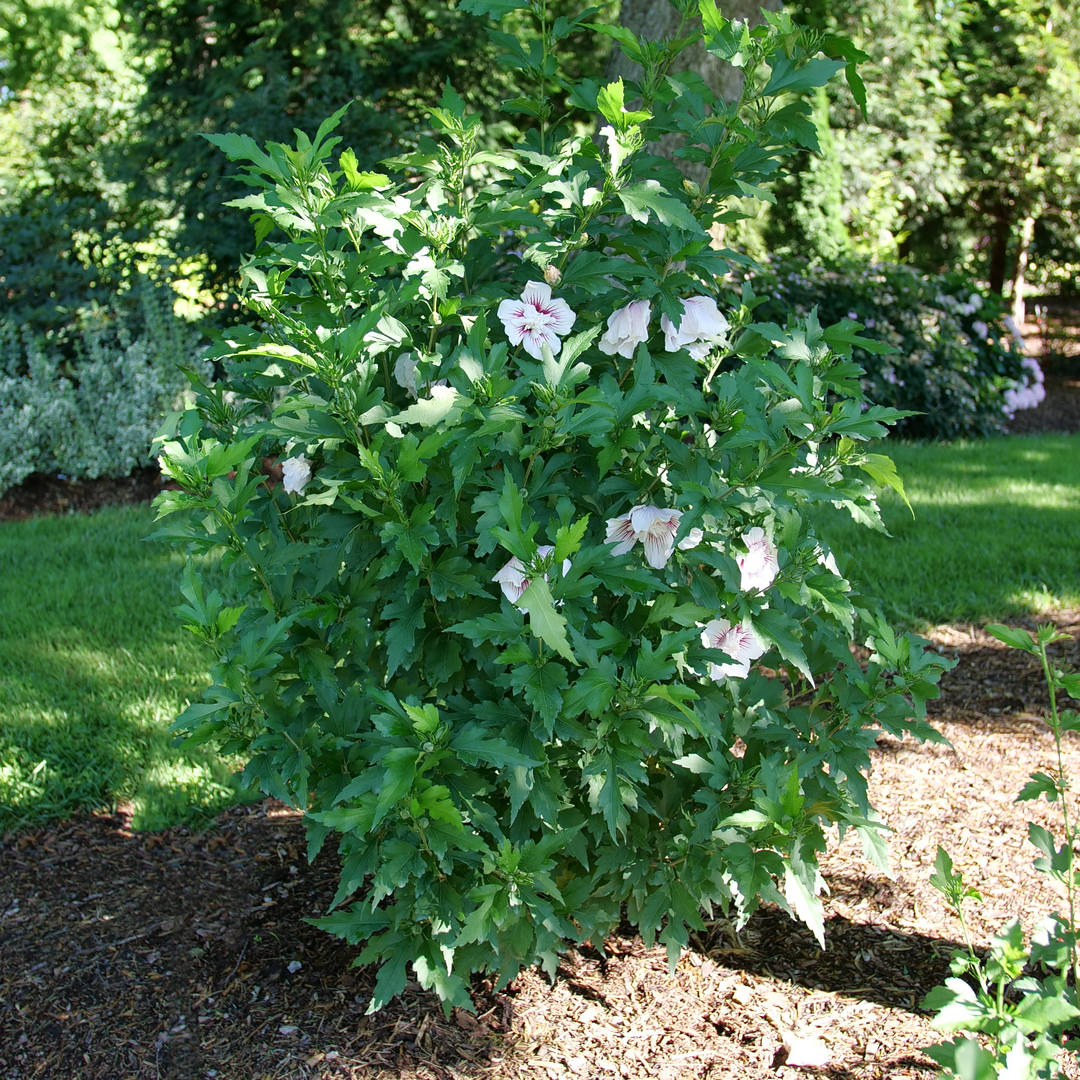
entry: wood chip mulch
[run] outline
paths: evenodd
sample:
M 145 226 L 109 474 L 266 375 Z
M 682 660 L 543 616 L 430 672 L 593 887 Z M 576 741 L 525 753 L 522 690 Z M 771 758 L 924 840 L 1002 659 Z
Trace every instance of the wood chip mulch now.
M 1004 649 L 977 628 L 946 625 L 930 635 L 938 649 L 961 658 L 932 714 L 951 748 L 881 737 L 874 753 L 873 797 L 893 831 L 893 879 L 866 864 L 854 836 L 834 845 L 826 857 L 828 950 L 821 952 L 810 933 L 777 910 L 760 911 L 740 935 L 721 920 L 686 953 L 672 977 L 664 953 L 628 935 L 566 957 L 554 985 L 537 973 L 524 974 L 503 994 L 475 981 L 476 1017 L 458 1011 L 449 1018 L 416 985 L 384 1012 L 366 1017 L 372 974 L 348 967 L 354 950 L 301 921 L 325 912 L 337 881 L 332 852 L 307 865 L 297 815 L 275 802 L 232 809 L 201 836 L 184 829 L 133 835 L 128 814 L 102 814 L 6 838 L 0 845 L 0 1079 L 5 1080 L 128 1080 L 398 1078 L 402 1080 L 556 1080 L 563 1077 L 702 1078 L 828 1077 L 834 1080 L 912 1080 L 935 1075 L 920 1048 L 936 1038 L 918 1005 L 927 990 L 943 978 L 960 930 L 928 882 L 939 842 L 986 900 L 970 909 L 971 929 L 980 946 L 1008 919 L 1018 915 L 1026 927 L 1064 902 L 1033 868 L 1025 821 L 1035 820 L 1061 833 L 1051 807 L 1012 801 L 1031 771 L 1052 766 L 1053 743 L 1039 716 L 1046 699 L 1030 657 Z M 1068 737 L 1068 766 L 1080 777 L 1080 740 Z M 1057 646 L 1067 661 L 1080 664 L 1080 644 Z M 1058 621 L 1080 633 L 1080 611 L 1063 613 Z
M 981 947 L 1008 918 L 1019 916 L 1025 927 L 1064 903 L 1033 868 L 1025 822 L 1034 819 L 1059 834 L 1059 821 L 1046 805 L 1012 801 L 1030 772 L 1053 766 L 1053 743 L 1039 716 L 1048 707 L 1040 673 L 1028 656 L 1008 651 L 976 627 L 942 626 L 929 635 L 940 650 L 959 659 L 930 715 L 952 747 L 923 746 L 882 736 L 874 753 L 872 799 L 892 828 L 893 879 L 867 865 L 851 835 L 826 855 L 828 950 L 821 952 L 811 934 L 775 909 L 760 911 L 740 935 L 720 921 L 685 953 L 672 977 L 664 953 L 629 935 L 566 956 L 554 986 L 537 973 L 525 973 L 503 994 L 474 982 L 476 1017 L 459 1011 L 449 1017 L 415 985 L 383 1013 L 365 1016 L 373 976 L 348 967 L 354 950 L 301 921 L 324 913 L 336 887 L 337 865 L 331 851 L 307 866 L 298 816 L 274 801 L 228 811 L 203 835 L 183 829 L 133 835 L 128 812 L 96 815 L 0 840 L 0 1080 L 327 1080 L 331 1078 L 497 1080 L 617 1077 L 667 1080 L 817 1076 L 840 1080 L 910 1080 L 933 1077 L 935 1068 L 918 1049 L 937 1038 L 917 1003 L 944 975 L 959 929 L 928 882 L 939 842 L 986 900 L 969 910 L 970 929 Z M 156 469 L 126 479 L 75 482 L 37 475 L 0 499 L 0 522 L 150 500 L 161 488 Z M 1012 428 L 1016 432 L 1080 430 L 1080 382 L 1073 371 L 1049 369 L 1047 402 Z M 1080 742 L 1069 736 L 1067 766 L 1080 777 Z M 1080 634 L 1079 611 L 1060 614 L 1058 624 Z M 1080 644 L 1056 647 L 1073 664 L 1080 667 Z M 1066 1076 L 1080 1080 L 1080 1067 L 1069 1061 Z
M 153 500 L 162 489 L 162 475 L 155 466 L 138 470 L 127 478 L 101 478 L 90 480 L 72 480 L 59 476 L 40 473 L 33 474 L 17 486 L 0 495 L 0 521 L 20 521 L 43 515 L 53 516 L 79 512 L 90 512 L 112 505 L 130 505 L 147 503 Z

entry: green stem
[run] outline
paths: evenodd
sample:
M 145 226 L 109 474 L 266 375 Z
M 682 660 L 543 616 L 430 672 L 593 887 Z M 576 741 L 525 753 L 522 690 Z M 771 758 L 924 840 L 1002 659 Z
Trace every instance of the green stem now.
M 973 947 L 971 936 L 963 913 L 962 900 L 958 900 L 954 907 L 954 911 L 960 924 L 964 942 L 972 962 L 972 967 L 978 979 L 982 991 L 986 996 L 990 996 L 989 984 L 987 983 L 983 967 Z
M 227 516 L 217 513 L 217 517 L 228 530 L 233 542 L 231 547 L 245 558 L 251 566 L 266 594 L 276 615 L 280 616 L 280 612 L 269 583 L 261 567 L 250 557 L 242 540 L 237 531 L 231 513 Z
M 1069 858 L 1066 884 L 1069 908 L 1069 928 L 1075 935 L 1076 925 L 1075 902 L 1075 887 L 1073 867 L 1074 855 L 1074 837 L 1069 815 L 1067 795 L 1067 778 L 1062 748 L 1061 723 L 1056 702 L 1056 690 L 1049 665 L 1046 643 L 1039 642 L 1039 655 L 1050 698 L 1051 726 L 1054 735 L 1058 768 L 1058 782 L 1065 837 L 1065 845 Z M 1077 954 L 1075 940 L 1070 940 L 1070 954 L 1075 986 L 1080 990 L 1080 958 Z
M 642 88 L 642 102 L 645 109 L 650 112 L 658 88 L 676 58 L 676 54 L 670 54 L 653 69 L 645 73 L 645 84 Z M 682 36 L 689 15 L 684 12 L 677 29 L 671 40 L 676 40 Z
M 539 86 L 538 99 L 540 106 L 540 152 L 542 156 L 546 153 L 546 142 L 548 103 L 546 87 L 546 72 L 548 56 L 548 23 L 547 0 L 542 0 L 540 7 L 540 25 L 542 49 L 542 59 L 538 82 Z

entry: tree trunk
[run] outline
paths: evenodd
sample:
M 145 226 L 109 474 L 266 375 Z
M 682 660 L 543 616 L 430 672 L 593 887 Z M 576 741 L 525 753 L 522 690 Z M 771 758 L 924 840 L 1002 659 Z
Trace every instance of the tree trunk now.
M 1012 282 L 1012 316 L 1020 333 L 1026 318 L 1025 300 L 1026 272 L 1029 261 L 1029 252 L 1034 236 L 1036 216 L 1029 213 L 1023 220 L 1021 227 Z
M 1011 219 L 1007 217 L 1002 217 L 994 220 L 988 273 L 990 289 L 1000 295 L 1004 295 L 1004 287 L 1008 248 L 1008 244 L 1011 233 Z
M 620 23 L 643 39 L 652 40 L 674 37 L 679 33 L 681 16 L 667 0 L 621 0 Z M 674 70 L 691 70 L 698 74 L 724 100 L 730 102 L 737 100 L 742 90 L 744 76 L 740 70 L 706 52 L 703 43 L 699 42 L 686 50 L 676 62 Z M 781 6 L 780 0 L 720 0 L 719 7 L 724 18 L 744 20 L 753 25 L 762 23 L 761 10 L 778 11 Z M 641 72 L 640 66 L 632 62 L 616 47 L 612 52 L 607 69 L 609 82 L 619 78 L 636 80 Z M 687 23 L 686 29 L 702 27 L 700 17 Z
M 730 103 L 738 100 L 744 85 L 743 71 L 705 51 L 703 43 L 699 41 L 685 50 L 674 63 L 672 72 L 688 70 L 697 73 L 723 101 Z M 645 40 L 657 40 L 680 36 L 681 15 L 667 0 L 621 0 L 620 23 Z M 781 9 L 781 0 L 720 0 L 718 5 L 723 16 L 731 20 L 742 20 L 754 26 L 764 21 L 761 16 L 762 10 L 777 11 Z M 676 162 L 683 174 L 697 183 L 704 185 L 707 179 L 706 169 L 700 164 L 673 159 L 673 152 L 685 141 L 682 135 L 673 132 L 649 146 L 651 151 Z M 637 81 L 642 73 L 640 65 L 630 61 L 617 46 L 612 50 L 606 71 L 608 82 L 620 79 Z M 722 247 L 724 226 L 714 225 L 711 231 L 713 247 Z M 681 34 L 702 27 L 701 19 L 696 17 L 685 24 Z

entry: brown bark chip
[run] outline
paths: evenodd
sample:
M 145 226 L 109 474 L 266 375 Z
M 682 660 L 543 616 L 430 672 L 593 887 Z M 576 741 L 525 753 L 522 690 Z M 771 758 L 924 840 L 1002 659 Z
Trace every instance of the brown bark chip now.
M 298 815 L 273 801 L 227 812 L 202 836 L 183 829 L 132 835 L 127 814 L 98 815 L 6 838 L 0 846 L 0 1080 L 328 1080 L 332 1078 L 433 1080 L 553 1080 L 570 1077 L 685 1080 L 827 1077 L 833 1080 L 913 1080 L 935 1075 L 921 1048 L 936 1039 L 918 1003 L 943 976 L 960 931 L 928 881 L 939 842 L 986 901 L 969 909 L 972 932 L 981 947 L 1008 918 L 1019 916 L 1025 928 L 1064 902 L 1033 868 L 1025 821 L 1033 819 L 1060 833 L 1053 807 L 1013 801 L 1029 772 L 1053 765 L 1053 742 L 1038 715 L 1046 699 L 1029 657 L 1005 649 L 977 628 L 947 625 L 930 635 L 936 647 L 960 659 L 931 715 L 953 745 L 929 746 L 882 736 L 873 755 L 872 798 L 892 829 L 892 879 L 865 863 L 855 836 L 833 844 L 823 863 L 828 887 L 825 953 L 807 930 L 774 909 L 761 910 L 741 933 L 721 919 L 685 953 L 672 976 L 664 952 L 627 935 L 565 957 L 554 984 L 537 972 L 524 973 L 504 994 L 474 980 L 475 1016 L 457 1010 L 450 1017 L 414 984 L 384 1012 L 367 1017 L 373 973 L 348 967 L 357 951 L 302 921 L 325 912 L 336 885 L 336 859 L 329 851 L 308 867 Z M 1068 767 L 1080 777 L 1080 743 L 1069 735 Z M 1080 645 L 1069 641 L 1055 647 L 1065 660 L 1080 662 Z M 1058 620 L 1080 631 L 1080 611 Z M 1073 1061 L 1065 1075 L 1080 1077 Z

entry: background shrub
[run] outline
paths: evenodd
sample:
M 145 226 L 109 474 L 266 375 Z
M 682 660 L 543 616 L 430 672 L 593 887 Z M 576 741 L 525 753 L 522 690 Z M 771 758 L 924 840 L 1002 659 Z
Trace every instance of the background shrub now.
M 0 494 L 35 471 L 59 473 L 72 478 L 121 477 L 152 463 L 151 441 L 165 411 L 178 406 L 187 381 L 183 366 L 207 373 L 210 365 L 196 358 L 198 334 L 171 313 L 167 294 L 144 285 L 136 318 L 117 309 L 96 309 L 84 317 L 78 333 L 69 334 L 66 348 L 27 327 L 0 320 Z
M 870 401 L 920 413 L 899 422 L 896 431 L 915 437 L 947 439 L 1002 431 L 1017 399 L 1008 393 L 1043 382 L 1037 362 L 1022 356 L 1021 343 L 1000 296 L 983 290 L 962 273 L 925 274 L 905 265 L 847 262 L 835 270 L 786 258 L 746 274 L 755 292 L 766 299 L 754 312 L 759 319 L 783 322 L 789 312 L 805 314 L 816 306 L 823 325 L 849 318 L 864 324 L 868 334 L 895 351 L 879 354 L 857 347 L 853 356 L 867 370 L 862 383 Z M 1042 399 L 1037 391 L 1027 396 L 1032 406 Z

